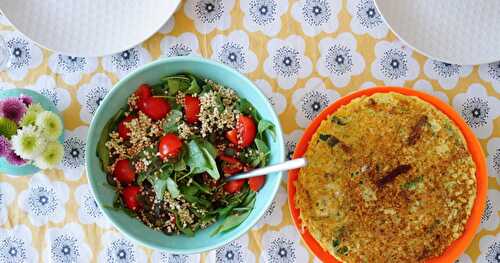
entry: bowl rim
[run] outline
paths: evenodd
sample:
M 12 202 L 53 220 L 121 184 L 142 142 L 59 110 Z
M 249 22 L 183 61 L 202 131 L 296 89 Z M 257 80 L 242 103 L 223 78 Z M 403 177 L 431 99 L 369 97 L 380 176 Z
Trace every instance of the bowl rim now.
M 297 145 L 292 158 L 298 158 L 303 156 L 308 147 L 309 142 L 323 120 L 324 120 L 342 106 L 347 104 L 356 98 L 372 95 L 376 93 L 388 93 L 393 92 L 409 96 L 417 97 L 429 103 L 449 117 L 460 130 L 466 141 L 468 149 L 476 166 L 476 178 L 477 190 L 474 204 L 462 235 L 448 246 L 442 255 L 428 259 L 426 262 L 452 262 L 458 258 L 465 250 L 473 239 L 480 224 L 482 213 L 484 209 L 488 184 L 488 178 L 485 157 L 480 144 L 477 138 L 461 117 L 450 105 L 431 95 L 405 87 L 378 86 L 371 88 L 359 90 L 344 96 L 332 103 L 326 108 L 309 124 Z M 302 224 L 300 217 L 300 212 L 295 203 L 295 198 L 296 188 L 295 183 L 298 177 L 299 169 L 289 171 L 288 176 L 289 179 L 287 185 L 288 190 L 289 208 L 294 224 L 306 246 L 319 258 L 325 262 L 341 262 L 327 251 L 323 249 L 319 243 Z
M 272 176 L 277 176 L 277 182 L 270 190 L 271 196 L 264 201 L 263 209 L 255 211 L 259 214 L 252 220 L 247 222 L 243 228 L 236 233 L 234 229 L 227 233 L 233 233 L 225 239 L 215 243 L 197 248 L 180 249 L 163 247 L 149 241 L 144 241 L 135 236 L 125 227 L 118 224 L 106 207 L 104 207 L 103 201 L 100 196 L 96 194 L 97 183 L 94 175 L 90 177 L 87 167 L 90 167 L 90 157 L 94 154 L 96 149 L 90 149 L 87 142 L 85 157 L 85 173 L 93 194 L 99 207 L 108 221 L 126 237 L 140 244 L 150 248 L 178 254 L 191 254 L 200 253 L 215 249 L 231 242 L 248 232 L 262 217 L 267 209 L 271 204 L 278 191 L 281 186 L 283 171 Z M 197 63 L 201 66 L 217 67 L 221 72 L 227 72 L 232 75 L 243 80 L 263 102 L 266 108 L 277 121 L 275 125 L 276 141 L 279 151 L 275 153 L 277 157 L 277 162 L 283 162 L 285 159 L 285 146 L 281 124 L 279 117 L 265 95 L 262 92 L 254 83 L 245 76 L 232 68 L 220 63 L 200 57 L 194 56 L 181 56 L 179 57 L 161 58 L 145 65 L 135 70 L 117 82 L 103 100 L 101 105 L 106 105 L 120 90 L 128 81 L 149 70 L 160 65 L 166 65 L 181 62 Z M 98 107 L 89 127 L 87 138 L 100 133 L 95 127 L 97 121 L 104 113 L 104 107 Z

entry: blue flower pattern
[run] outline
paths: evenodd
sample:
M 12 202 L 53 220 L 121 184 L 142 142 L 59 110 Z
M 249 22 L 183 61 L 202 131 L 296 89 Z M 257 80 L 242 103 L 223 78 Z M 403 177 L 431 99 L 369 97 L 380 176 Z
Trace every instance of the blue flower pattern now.
M 103 214 L 90 190 L 89 192 L 87 192 L 83 198 L 83 208 L 86 214 L 94 218 L 99 218 L 103 217 Z
M 27 259 L 26 245 L 24 241 L 18 238 L 12 236 L 8 236 L 7 238 L 0 240 L 0 263 L 16 263 L 25 262 Z
M 118 239 L 110 243 L 110 244 L 106 249 L 106 263 L 127 263 L 136 261 L 134 248 L 133 244 L 129 241 L 124 239 Z
M 253 21 L 258 25 L 263 26 L 271 23 L 276 20 L 277 12 L 277 4 L 275 0 L 252 0 L 249 4 L 250 7 L 249 12 Z
M 491 77 L 493 79 L 497 81 L 500 81 L 500 60 L 499 62 L 491 63 L 487 65 L 488 69 L 487 68 L 488 73 Z
M 111 57 L 111 61 L 112 65 L 121 71 L 129 71 L 135 68 L 139 65 L 140 60 L 140 56 L 139 51 L 135 48 L 131 48 L 120 53 L 116 54 Z
M 246 63 L 247 63 L 244 50 L 242 45 L 238 43 L 232 42 L 226 42 L 221 48 L 218 52 L 217 55 L 218 60 L 227 65 L 239 71 L 244 70 Z
M 216 250 L 216 262 L 225 263 L 243 263 L 245 262 L 244 257 L 243 247 L 237 242 L 234 241 Z
M 362 26 L 367 29 L 371 29 L 383 24 L 383 21 L 374 4 L 373 0 L 363 0 L 357 5 L 357 9 L 356 16 Z
M 77 262 L 78 258 L 80 257 L 80 253 L 78 244 L 78 240 L 74 237 L 69 235 L 60 235 L 52 241 L 50 253 L 51 253 L 51 258 L 53 262 Z
M 88 63 L 86 58 L 82 57 L 78 57 L 62 55 L 58 55 L 57 60 L 57 66 L 63 70 L 64 72 L 71 73 L 79 72 L 84 71 L 85 67 Z
M 293 241 L 283 237 L 275 237 L 271 242 L 265 253 L 266 253 L 267 261 L 270 262 L 282 263 L 295 262 L 296 258 L 295 253 L 294 243 Z
M 186 255 L 174 254 L 166 253 L 162 253 L 160 258 L 160 262 L 165 263 L 183 263 L 188 262 L 189 258 L 190 257 Z
M 87 95 L 85 102 L 85 106 L 89 113 L 94 114 L 102 101 L 108 93 L 110 91 L 104 87 L 100 86 L 96 86 L 92 88 L 92 89 Z
M 479 97 L 468 97 L 461 107 L 461 114 L 464 119 L 469 126 L 473 128 L 478 128 L 482 126 L 487 125 L 488 121 L 488 117 L 490 110 L 491 110 L 487 100 L 483 98 Z
M 432 63 L 432 67 L 434 71 L 438 73 L 441 77 L 445 78 L 449 78 L 455 75 L 460 74 L 460 71 L 462 67 L 462 65 L 453 64 L 437 61 L 433 61 Z
M 187 45 L 181 43 L 177 43 L 169 47 L 167 52 L 166 55 L 166 56 L 170 57 L 179 56 L 187 56 L 191 54 L 192 52 L 192 48 Z
M 335 75 L 343 75 L 352 70 L 353 65 L 352 56 L 352 52 L 350 48 L 346 46 L 340 45 L 337 44 L 329 48 L 326 55 L 325 59 L 325 63 L 326 67 L 330 73 L 330 74 Z
M 222 16 L 224 11 L 223 10 L 224 6 L 223 5 L 223 1 L 219 0 L 202 0 L 195 3 L 195 13 L 196 15 L 202 23 L 214 23 L 221 19 Z
M 299 106 L 300 110 L 304 113 L 304 115 L 307 119 L 311 120 L 319 114 L 330 102 L 330 101 L 327 94 L 321 92 L 316 90 L 312 90 L 305 94 L 301 101 L 300 105 Z
M 299 56 L 299 52 L 295 49 L 291 47 L 287 46 L 283 46 L 277 50 L 272 59 L 274 71 L 279 75 L 285 77 L 290 77 L 298 74 L 301 66 L 301 62 Z
M 14 69 L 19 69 L 28 66 L 32 58 L 28 40 L 18 37 L 15 37 L 7 41 L 7 46 L 11 54 L 10 67 Z
M 407 55 L 401 50 L 397 49 L 390 49 L 385 51 L 383 56 L 380 62 L 381 66 L 381 70 L 385 77 L 392 80 L 399 79 L 407 75 L 408 67 Z
M 42 185 L 38 185 L 33 187 L 29 190 L 27 201 L 29 211 L 33 214 L 37 216 L 49 216 L 53 215 L 56 209 L 59 205 L 59 201 L 57 198 L 55 190 Z
M 64 153 L 62 162 L 63 166 L 74 169 L 80 167 L 84 165 L 85 147 L 85 142 L 81 139 L 77 137 L 66 137 L 63 143 L 64 149 Z
M 328 22 L 331 17 L 332 12 L 331 8 L 329 4 L 326 0 L 306 0 L 302 8 L 302 12 L 305 22 L 312 26 L 320 26 Z
M 496 263 L 500 262 L 500 242 L 498 239 L 497 241 L 490 245 L 487 250 L 485 257 L 485 258 L 488 263 Z

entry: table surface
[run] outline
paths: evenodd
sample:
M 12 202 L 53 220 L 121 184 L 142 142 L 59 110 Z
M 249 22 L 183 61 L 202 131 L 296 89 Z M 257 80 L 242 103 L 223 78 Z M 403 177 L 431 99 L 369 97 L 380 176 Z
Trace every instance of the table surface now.
M 382 21 L 371 0 L 307 0 L 293 1 L 263 0 L 186 0 L 170 21 L 156 34 L 143 44 L 118 54 L 99 58 L 68 57 L 38 47 L 13 29 L 6 19 L 0 16 L 0 34 L 4 37 L 13 56 L 12 68 L 0 74 L 0 89 L 20 87 L 36 90 L 51 99 L 62 113 L 65 124 L 65 156 L 60 168 L 25 177 L 0 175 L 0 262 L 23 262 L 44 262 L 74 259 L 78 262 L 270 262 L 309 262 L 318 261 L 306 248 L 292 224 L 288 209 L 285 181 L 263 219 L 247 234 L 222 248 L 199 255 L 182 256 L 146 249 L 122 237 L 105 219 L 93 199 L 84 170 L 84 158 L 86 135 L 91 118 L 100 102 L 116 81 L 140 66 L 160 57 L 190 54 L 210 58 L 232 66 L 253 80 L 269 99 L 280 117 L 284 128 L 287 150 L 290 155 L 303 130 L 316 114 L 337 98 L 355 90 L 376 85 L 402 85 L 431 93 L 453 106 L 473 129 L 480 141 L 486 156 L 489 169 L 489 186 L 487 206 L 478 233 L 465 254 L 460 257 L 459 262 L 499 262 L 500 258 L 500 117 L 500 63 L 471 66 L 452 65 L 434 61 L 414 52 L 397 40 Z

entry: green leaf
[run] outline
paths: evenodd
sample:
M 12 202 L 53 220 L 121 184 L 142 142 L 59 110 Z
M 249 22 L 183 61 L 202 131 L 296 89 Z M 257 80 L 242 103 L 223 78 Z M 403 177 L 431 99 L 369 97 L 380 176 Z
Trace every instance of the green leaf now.
M 262 137 L 263 139 L 263 133 L 267 130 L 271 135 L 274 141 L 276 139 L 275 126 L 272 122 L 263 119 L 259 121 L 258 126 L 258 133 L 261 139 Z
M 228 231 L 238 226 L 249 216 L 250 212 L 251 211 L 248 211 L 241 214 L 236 214 L 228 216 L 224 221 L 220 229 L 216 229 L 218 230 L 215 234 L 220 233 Z
M 201 89 L 198 84 L 198 83 L 195 77 L 191 77 L 192 79 L 190 83 L 190 84 L 189 88 L 184 92 L 187 94 L 191 94 L 189 95 L 196 94 L 200 93 Z
M 98 142 L 97 149 L 97 155 L 101 161 L 102 168 L 104 172 L 107 172 L 107 168 L 109 167 L 110 163 L 109 155 L 109 151 L 105 144 L 109 139 L 109 135 L 112 130 L 114 130 L 118 123 L 122 118 L 125 113 L 125 108 L 122 108 L 112 117 L 104 127 L 101 133 L 101 135 Z
M 163 200 L 165 189 L 166 191 L 167 185 L 167 180 L 169 179 L 164 179 L 158 178 L 156 179 L 154 184 L 153 187 L 155 191 L 156 199 L 159 200 Z
M 251 115 L 256 122 L 260 122 L 260 116 L 257 111 L 253 106 L 248 100 L 244 98 L 240 98 L 238 102 L 238 107 L 239 111 L 245 115 Z
M 191 84 L 191 80 L 189 77 L 182 75 L 173 75 L 175 76 L 171 76 L 163 78 L 162 77 L 162 81 L 166 82 L 168 89 L 168 95 L 173 96 L 174 96 L 180 91 L 185 91 L 189 88 Z
M 205 172 L 209 173 L 210 176 L 215 179 L 219 179 L 220 175 L 217 169 L 217 166 L 214 157 L 216 153 L 214 155 L 213 149 L 209 150 L 202 145 L 200 145 L 196 140 L 192 140 L 187 144 L 188 148 L 188 154 L 187 158 L 186 163 L 190 168 L 190 173 L 197 174 Z M 209 148 L 207 144 L 203 144 Z
M 183 115 L 181 111 L 177 110 L 171 110 L 167 117 L 163 128 L 165 133 L 177 133 L 179 124 L 182 119 Z
M 215 159 L 214 158 L 211 154 L 206 148 L 202 148 L 203 151 L 205 155 L 205 157 L 208 161 L 208 164 L 206 172 L 214 179 L 217 180 L 221 177 L 220 176 Z
M 172 178 L 168 177 L 166 180 L 166 185 L 167 189 L 172 196 L 174 198 L 178 197 L 180 194 L 177 184 Z
M 258 153 L 256 157 L 252 162 L 253 167 L 258 166 L 265 166 L 267 163 L 268 155 L 270 154 L 270 150 L 266 143 L 263 141 L 257 138 L 254 141 L 256 145 Z
M 201 144 L 203 148 L 205 148 L 210 154 L 213 158 L 216 158 L 218 151 L 216 147 L 208 141 L 204 140 L 202 140 Z
M 186 164 L 183 158 L 180 158 L 174 165 L 174 171 L 181 171 L 186 170 Z

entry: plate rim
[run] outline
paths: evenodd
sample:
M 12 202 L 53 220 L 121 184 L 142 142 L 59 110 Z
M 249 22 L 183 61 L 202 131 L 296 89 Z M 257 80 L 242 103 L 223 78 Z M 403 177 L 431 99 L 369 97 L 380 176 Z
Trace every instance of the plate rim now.
M 37 40 L 35 40 L 22 31 L 15 25 L 1 6 L 0 7 L 0 12 L 7 20 L 12 27 L 19 33 L 24 37 L 28 39 L 33 43 L 37 45 L 42 48 L 58 54 L 69 56 L 80 57 L 93 58 L 102 57 L 119 53 L 132 48 L 144 42 L 150 38 L 155 34 L 172 18 L 179 8 L 182 0 L 165 0 L 166 3 L 174 3 L 174 7 L 167 13 L 165 13 L 165 19 L 163 23 L 158 27 L 153 30 L 142 39 L 134 44 L 128 45 L 124 48 L 116 48 L 103 52 L 95 52 L 81 51 L 73 53 L 65 51 L 61 51 L 43 44 Z
M 347 104 L 354 99 L 364 96 L 368 96 L 378 93 L 387 93 L 394 92 L 408 96 L 412 96 L 417 97 L 427 102 L 450 118 L 460 130 L 466 141 L 468 149 L 476 166 L 476 180 L 477 184 L 476 197 L 464 231 L 462 235 L 451 243 L 440 256 L 431 258 L 425 262 L 429 263 L 444 262 L 452 262 L 460 256 L 470 244 L 474 238 L 481 221 L 481 217 L 485 206 L 486 196 L 488 189 L 488 173 L 485 161 L 485 156 L 479 141 L 473 132 L 461 117 L 451 106 L 437 98 L 429 94 L 405 87 L 387 86 L 376 86 L 374 87 L 355 91 L 344 96 L 330 104 L 328 107 L 321 111 L 317 117 L 309 124 L 304 133 L 298 142 L 292 158 L 295 159 L 303 156 L 308 147 L 309 142 L 323 120 L 336 111 L 342 106 Z M 299 168 L 288 172 L 288 180 L 287 184 L 289 209 L 293 223 L 301 238 L 311 252 L 323 261 L 328 262 L 340 263 L 340 261 L 327 251 L 323 249 L 319 243 L 302 224 L 300 217 L 300 210 L 295 206 L 296 181 L 298 177 Z

